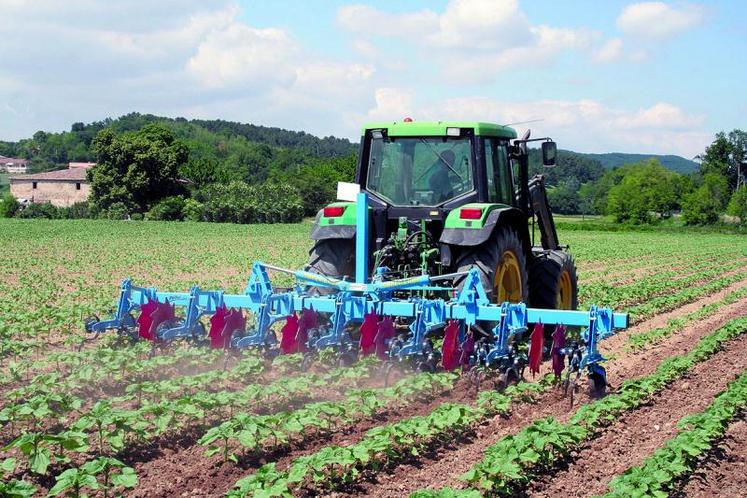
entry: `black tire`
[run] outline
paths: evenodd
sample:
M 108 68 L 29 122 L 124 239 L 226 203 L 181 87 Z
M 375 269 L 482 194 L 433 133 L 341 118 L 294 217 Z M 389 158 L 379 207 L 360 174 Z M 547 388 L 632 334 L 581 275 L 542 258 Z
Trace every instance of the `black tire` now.
M 309 252 L 309 262 L 307 269 L 312 272 L 338 279 L 345 277 L 350 281 L 354 280 L 355 274 L 355 243 L 354 239 L 328 239 L 317 241 Z M 315 290 L 321 294 L 329 293 L 329 289 L 321 287 L 310 287 L 309 290 L 313 292 Z
M 492 302 L 497 302 L 498 296 L 497 290 L 494 286 L 496 272 L 504 262 L 504 256 L 508 251 L 513 255 L 518 265 L 519 277 L 521 284 L 521 290 L 510 301 L 515 302 L 527 302 L 529 290 L 525 255 L 522 242 L 514 229 L 508 227 L 504 227 L 496 230 L 486 242 L 474 248 L 464 248 L 457 261 L 457 272 L 466 271 L 474 267 L 480 271 L 481 282 L 486 292 L 488 299 Z M 459 277 L 456 282 L 457 289 L 461 290 L 465 281 L 465 277 Z
M 578 292 L 577 273 L 575 263 L 571 255 L 559 250 L 553 250 L 536 256 L 534 260 L 529 267 L 529 302 L 532 308 L 553 309 L 578 309 Z M 570 293 L 562 283 L 566 277 L 569 281 L 566 285 L 570 284 Z M 565 305 L 560 304 L 565 301 Z

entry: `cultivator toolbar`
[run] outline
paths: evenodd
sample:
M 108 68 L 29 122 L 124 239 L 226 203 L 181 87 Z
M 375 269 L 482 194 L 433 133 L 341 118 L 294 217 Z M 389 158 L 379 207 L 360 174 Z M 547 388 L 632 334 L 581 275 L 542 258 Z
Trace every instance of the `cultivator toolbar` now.
M 230 294 L 220 290 L 203 290 L 195 286 L 188 292 L 167 292 L 136 286 L 128 279 L 123 282 L 116 312 L 110 320 L 89 319 L 84 326 L 93 334 L 115 329 L 121 334 L 162 344 L 181 339 L 197 342 L 209 342 L 212 348 L 257 349 L 270 356 L 300 352 L 305 354 L 305 365 L 323 350 L 336 352 L 341 364 L 349 364 L 362 355 L 377 355 L 391 365 L 407 365 L 421 370 L 454 369 L 461 367 L 484 367 L 505 372 L 513 369 L 518 378 L 531 357 L 540 358 L 548 348 L 529 347 L 528 354 L 522 353 L 517 346 L 531 325 L 583 327 L 581 359 L 574 365 L 604 372 L 598 364 L 604 360 L 596 347 L 599 341 L 628 326 L 628 315 L 593 306 L 587 311 L 558 310 L 530 308 L 524 304 L 490 303 L 477 270 L 435 276 L 425 275 L 386 281 L 386 268 L 379 269 L 371 281 L 366 281 L 366 257 L 357 260 L 356 282 L 341 280 L 304 270 L 294 271 L 259 262 L 254 263 L 244 294 Z M 267 271 L 283 272 L 295 276 L 295 285 L 289 289 L 275 289 Z M 460 291 L 447 284 L 457 277 L 466 277 Z M 443 343 L 440 349 L 434 347 L 434 332 L 443 333 Z M 365 235 L 357 241 L 361 247 L 368 247 Z M 358 234 L 367 234 L 365 223 L 360 223 Z M 274 324 L 284 322 L 279 331 L 279 341 Z M 563 355 L 565 350 L 554 348 L 553 355 Z M 358 201 L 365 208 L 365 197 Z

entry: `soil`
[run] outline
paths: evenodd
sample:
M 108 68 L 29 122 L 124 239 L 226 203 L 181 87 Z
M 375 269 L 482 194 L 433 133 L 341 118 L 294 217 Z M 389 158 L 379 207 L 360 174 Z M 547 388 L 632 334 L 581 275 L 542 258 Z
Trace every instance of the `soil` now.
M 727 385 L 747 368 L 747 338 L 742 336 L 729 343 L 724 349 L 705 362 L 699 363 L 685 376 L 654 397 L 649 404 L 624 415 L 576 454 L 568 467 L 554 475 L 547 473 L 529 489 L 529 496 L 542 497 L 564 496 L 569 497 L 597 496 L 606 492 L 610 480 L 630 467 L 639 465 L 658 448 L 678 433 L 677 423 L 683 416 L 703 411 L 718 394 L 726 389 Z
M 137 497 L 170 497 L 174 496 L 205 497 L 222 496 L 239 479 L 251 473 L 267 461 L 275 461 L 280 469 L 286 468 L 294 458 L 312 453 L 329 444 L 348 445 L 359 441 L 370 428 L 429 413 L 445 401 L 470 403 L 476 394 L 466 386 L 466 380 L 460 380 L 452 391 L 442 393 L 429 400 L 389 409 L 355 424 L 337 427 L 329 434 L 315 434 L 293 441 L 288 448 L 242 456 L 238 463 L 223 463 L 220 456 L 204 457 L 205 448 L 195 443 L 205 431 L 186 431 L 174 437 L 164 438 L 119 458 L 135 468 L 140 481 L 136 490 L 126 495 Z M 584 492 L 603 492 L 612 475 L 642 460 L 665 440 L 676 433 L 675 423 L 682 415 L 702 409 L 733 377 L 747 366 L 747 336 L 728 345 L 727 351 L 719 353 L 643 408 L 629 414 L 607 430 L 566 467 L 546 476 L 530 490 L 535 493 L 549 496 L 573 494 L 570 483 L 564 487 L 563 480 L 567 474 L 568 483 L 584 482 Z M 407 496 L 410 492 L 425 487 L 460 486 L 459 476 L 482 458 L 485 449 L 501 438 L 542 417 L 553 416 L 565 422 L 573 411 L 559 390 L 553 389 L 538 397 L 537 403 L 516 403 L 508 417 L 497 416 L 475 427 L 472 433 L 404 464 L 383 470 L 344 494 L 390 497 Z M 689 352 L 698 340 L 732 318 L 747 314 L 747 298 L 727 306 L 638 352 L 630 352 L 626 346 L 629 335 L 665 326 L 669 319 L 682 316 L 722 299 L 730 292 L 747 286 L 745 279 L 711 295 L 641 322 L 625 331 L 604 341 L 599 349 L 612 360 L 606 365 L 610 382 L 617 386 L 622 380 L 650 374 L 665 357 Z M 744 473 L 745 438 L 747 430 L 742 422 L 725 437 L 723 458 L 705 462 L 701 480 L 682 489 L 685 496 L 713 496 L 720 484 L 714 475 L 744 485 Z M 339 399 L 339 389 L 324 389 L 313 393 L 313 399 Z M 585 468 L 580 465 L 596 465 L 610 468 L 598 476 L 597 467 Z M 729 487 L 732 496 L 737 496 L 745 488 Z M 262 374 L 262 383 L 271 380 L 275 373 Z M 98 390 L 92 395 L 111 395 L 111 391 Z M 240 383 L 231 383 L 230 388 L 242 387 Z M 584 394 L 581 403 L 592 399 Z M 45 487 L 54 483 L 40 482 Z M 297 406 L 292 401 L 287 407 Z
M 439 449 L 435 454 L 414 463 L 400 466 L 389 473 L 381 473 L 371 482 L 363 483 L 355 493 L 361 495 L 373 495 L 381 497 L 400 497 L 425 487 L 462 486 L 457 478 L 479 461 L 487 448 L 503 437 L 542 417 L 552 416 L 565 422 L 572 412 L 567 401 L 559 390 L 552 390 L 541 397 L 536 404 L 518 404 L 508 418 L 496 417 L 488 421 L 477 429 L 474 439 L 463 444 Z M 663 359 L 690 351 L 699 339 L 707 335 L 732 318 L 747 314 L 747 297 L 719 311 L 707 319 L 687 326 L 681 331 L 665 339 L 650 349 L 633 353 L 624 351 L 625 333 L 607 340 L 602 344 L 603 354 L 615 354 L 615 359 L 607 364 L 608 377 L 613 384 L 623 379 L 635 378 L 651 374 Z M 702 306 L 720 298 L 709 297 L 687 306 Z M 659 326 L 644 322 L 635 327 L 638 332 Z M 667 314 L 671 318 L 693 310 L 683 312 L 679 310 Z M 587 396 L 586 403 L 592 399 Z
M 275 461 L 279 469 L 286 468 L 293 459 L 316 452 L 324 446 L 353 444 L 362 439 L 366 432 L 373 427 L 393 423 L 403 419 L 418 415 L 425 415 L 446 401 L 458 402 L 470 399 L 472 395 L 468 390 L 464 382 L 459 382 L 452 391 L 444 392 L 427 402 L 414 402 L 404 407 L 391 409 L 378 414 L 374 417 L 365 419 L 352 426 L 340 427 L 330 434 L 307 438 L 292 445 L 290 449 L 271 454 L 264 453 L 260 456 L 249 456 L 241 460 L 238 465 L 231 463 L 223 464 L 220 457 L 204 457 L 205 446 L 194 446 L 182 449 L 163 448 L 155 458 L 133 465 L 140 480 L 136 491 L 130 495 L 134 497 L 168 497 L 172 496 L 211 497 L 223 496 L 234 484 L 240 478 L 251 473 L 268 461 Z
M 677 497 L 709 498 L 718 497 L 730 498 L 744 495 L 747 488 L 747 420 L 743 418 L 732 423 L 721 441 L 700 464 L 679 489 L 673 492 L 670 496 Z

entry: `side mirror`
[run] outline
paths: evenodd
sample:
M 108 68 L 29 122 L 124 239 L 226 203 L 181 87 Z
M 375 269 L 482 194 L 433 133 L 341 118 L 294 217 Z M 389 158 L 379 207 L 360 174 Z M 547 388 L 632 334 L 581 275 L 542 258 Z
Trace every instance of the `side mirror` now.
M 544 141 L 541 146 L 543 165 L 546 167 L 556 167 L 557 151 L 557 146 L 555 142 L 551 141 Z

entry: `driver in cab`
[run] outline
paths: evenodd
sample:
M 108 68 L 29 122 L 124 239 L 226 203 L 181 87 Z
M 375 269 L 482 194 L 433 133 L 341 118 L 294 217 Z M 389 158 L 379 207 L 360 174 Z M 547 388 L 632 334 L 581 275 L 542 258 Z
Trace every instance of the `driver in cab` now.
M 438 158 L 431 167 L 433 171 L 428 181 L 430 190 L 433 190 L 433 203 L 436 204 L 446 201 L 454 196 L 453 187 L 449 172 L 454 169 L 455 159 L 455 153 L 451 150 L 445 150 L 438 155 Z

